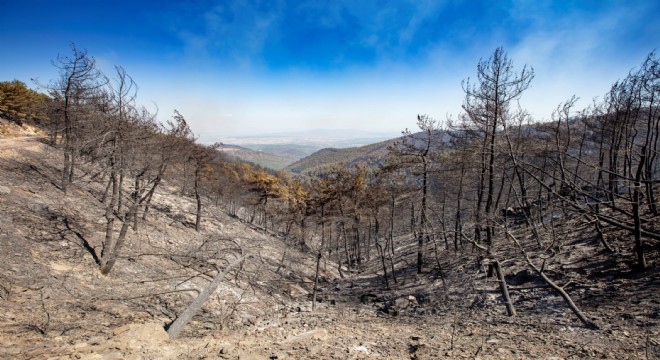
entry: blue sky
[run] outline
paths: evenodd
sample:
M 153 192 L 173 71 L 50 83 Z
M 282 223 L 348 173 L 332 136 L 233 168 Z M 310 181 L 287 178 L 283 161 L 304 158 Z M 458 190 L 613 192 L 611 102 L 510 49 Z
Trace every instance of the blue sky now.
M 31 77 L 45 82 L 58 76 L 50 61 L 60 54 L 67 54 L 71 42 L 93 54 L 101 68 L 111 76 L 114 65 L 123 65 L 139 85 L 138 101 L 167 118 L 178 108 L 204 142 L 226 137 L 322 128 L 371 130 L 395 135 L 405 128 L 414 128 L 417 113 L 442 119 L 459 116 L 463 96 L 460 80 L 474 76 L 479 58 L 488 58 L 497 46 L 503 46 L 518 69 L 527 64 L 535 68 L 536 78 L 520 103 L 538 120 L 548 119 L 554 107 L 574 94 L 581 98 L 579 105 L 584 107 L 660 45 L 660 1 L 546 1 L 542 0 L 486 1 L 348 1 L 144 1 L 14 1 L 0 0 L 0 40 L 3 50 L 0 56 L 0 80 L 20 79 L 32 86 Z

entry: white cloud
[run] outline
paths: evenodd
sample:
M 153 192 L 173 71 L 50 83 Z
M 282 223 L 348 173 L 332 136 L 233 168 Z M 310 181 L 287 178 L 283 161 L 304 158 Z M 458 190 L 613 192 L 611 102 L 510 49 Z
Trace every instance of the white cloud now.
M 631 5 L 616 6 L 600 12 L 594 11 L 587 16 L 578 12 L 570 14 L 555 22 L 549 21 L 542 21 L 532 27 L 519 43 L 513 45 L 509 53 L 517 68 L 521 68 L 525 64 L 529 64 L 535 69 L 536 77 L 532 83 L 532 88 L 524 95 L 522 103 L 527 106 L 536 119 L 548 119 L 553 109 L 574 94 L 581 98 L 576 107 L 581 108 L 590 105 L 593 98 L 604 94 L 617 79 L 624 76 L 630 68 L 638 65 L 643 59 L 646 50 L 639 50 L 635 52 L 621 51 L 625 46 L 620 39 L 626 36 L 627 25 L 640 21 L 639 17 L 642 10 Z M 541 13 L 525 8 L 527 16 L 531 19 L 538 19 Z

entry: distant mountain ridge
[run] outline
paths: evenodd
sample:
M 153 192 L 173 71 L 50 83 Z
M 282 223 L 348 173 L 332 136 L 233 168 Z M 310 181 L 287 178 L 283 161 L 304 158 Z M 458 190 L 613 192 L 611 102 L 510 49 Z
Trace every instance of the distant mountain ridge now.
M 329 153 L 337 150 L 352 149 L 367 147 L 385 141 L 389 141 L 396 136 L 387 133 L 358 130 L 334 129 L 315 129 L 296 132 L 284 132 L 280 133 L 226 138 L 222 139 L 224 145 L 220 150 L 228 155 L 241 160 L 251 162 L 270 169 L 279 170 L 317 152 Z M 342 154 L 350 153 L 342 150 Z M 327 161 L 334 161 L 326 157 Z
M 254 150 L 242 146 L 227 144 L 223 144 L 218 150 L 231 158 L 232 158 L 253 163 L 263 167 L 275 170 L 280 170 L 297 159 L 295 156 L 285 156 L 264 151 Z
M 324 148 L 285 167 L 284 170 L 296 174 L 308 175 L 323 171 L 337 165 L 351 167 L 357 164 L 361 164 L 371 168 L 383 163 L 389 153 L 389 148 L 397 142 L 402 140 L 404 136 L 401 136 L 366 145 L 340 149 L 338 148 Z M 434 130 L 432 134 L 432 142 L 431 146 L 433 151 L 437 151 L 439 146 L 449 146 L 452 137 L 449 132 Z M 410 135 L 409 145 L 422 150 L 426 145 L 425 132 L 418 132 Z
M 229 137 L 221 139 L 222 143 L 234 144 L 250 148 L 266 145 L 288 145 L 310 147 L 315 149 L 306 155 L 308 155 L 317 150 L 330 147 L 341 148 L 361 146 L 379 142 L 399 136 L 395 133 L 373 132 L 359 130 L 316 129 L 297 132 L 285 132 L 273 134 L 262 134 L 250 136 L 241 136 Z
M 373 167 L 383 163 L 389 152 L 388 148 L 403 137 L 399 136 L 368 142 L 375 139 L 365 139 L 357 138 L 342 140 L 336 140 L 326 137 L 321 141 L 314 139 L 303 139 L 309 143 L 286 143 L 287 138 L 273 138 L 265 137 L 266 142 L 241 145 L 223 145 L 223 151 L 229 155 L 242 160 L 247 161 L 275 170 L 284 170 L 296 174 L 308 175 L 327 170 L 336 165 L 341 165 L 351 167 L 357 164 Z M 449 145 L 452 135 L 446 131 L 434 131 L 432 137 L 434 138 L 432 147 Z M 412 139 L 410 144 L 421 149 L 425 146 L 424 133 L 420 132 L 411 135 Z M 347 143 L 358 143 L 358 146 L 340 146 Z M 247 138 L 253 140 L 258 138 Z
M 397 132 L 389 132 L 373 131 L 353 129 L 313 129 L 298 131 L 285 131 L 281 132 L 242 136 L 236 136 L 233 138 L 286 138 L 290 137 L 305 138 L 309 137 L 314 138 L 339 139 L 379 138 L 390 138 L 396 136 Z
M 306 145 L 290 144 L 244 144 L 242 147 L 256 151 L 264 152 L 283 157 L 290 160 L 291 163 L 307 156 L 319 150 L 319 147 L 314 145 Z
M 386 157 L 388 153 L 388 147 L 394 144 L 397 139 L 387 140 L 363 146 L 339 149 L 337 148 L 328 148 L 322 149 L 285 167 L 284 170 L 297 174 L 310 174 L 328 169 L 335 165 L 352 166 L 358 164 L 362 164 L 368 166 L 374 166 L 382 162 Z

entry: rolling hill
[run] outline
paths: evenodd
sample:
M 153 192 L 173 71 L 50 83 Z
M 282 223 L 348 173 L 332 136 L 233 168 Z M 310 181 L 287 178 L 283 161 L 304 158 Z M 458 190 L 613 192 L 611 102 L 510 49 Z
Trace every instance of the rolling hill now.
M 298 144 L 294 143 L 276 144 L 264 144 L 254 143 L 256 144 L 247 143 L 239 145 L 245 148 L 256 151 L 268 153 L 288 159 L 290 161 L 287 165 L 305 157 L 324 147 L 310 144 Z
M 253 163 L 269 169 L 280 170 L 284 168 L 299 158 L 294 155 L 287 156 L 282 154 L 274 154 L 266 151 L 254 150 L 244 147 L 236 145 L 223 144 L 218 150 L 232 158 Z
M 377 143 L 361 146 L 341 149 L 335 148 L 328 148 L 322 149 L 306 157 L 301 159 L 286 167 L 285 170 L 298 174 L 310 174 L 340 164 L 347 166 L 352 166 L 359 163 L 369 166 L 380 163 L 385 160 L 388 152 L 388 146 L 392 145 L 396 139 L 391 139 Z
M 391 141 L 391 137 L 385 134 L 358 130 L 339 130 L 325 129 L 255 136 L 248 136 L 222 139 L 224 145 L 219 149 L 231 157 L 244 161 L 251 162 L 270 169 L 280 170 L 304 158 L 313 155 L 316 151 L 325 154 L 340 150 L 340 157 L 344 157 L 349 153 L 355 153 L 355 159 L 363 157 L 359 153 L 365 152 L 369 153 L 376 148 L 380 148 L 383 142 Z M 386 151 L 371 155 L 371 163 L 386 153 Z M 325 159 L 320 162 L 334 161 L 330 159 Z M 387 144 L 382 146 L 383 150 L 387 149 Z
M 400 141 L 403 137 L 398 137 L 366 145 L 347 148 L 324 148 L 287 166 L 284 170 L 297 174 L 302 174 L 306 175 L 313 174 L 339 164 L 349 167 L 360 164 L 370 167 L 382 164 L 386 159 L 389 151 L 388 147 L 392 146 L 395 142 Z M 449 145 L 451 141 L 451 137 L 448 132 L 443 131 L 432 134 L 432 148 L 443 147 Z M 425 134 L 424 132 L 413 133 L 410 145 L 422 150 L 426 145 Z

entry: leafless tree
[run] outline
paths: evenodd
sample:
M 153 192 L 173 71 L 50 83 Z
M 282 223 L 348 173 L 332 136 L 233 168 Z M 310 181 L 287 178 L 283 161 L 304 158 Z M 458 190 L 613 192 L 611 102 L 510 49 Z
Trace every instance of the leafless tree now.
M 61 106 L 59 110 L 63 117 L 63 140 L 64 156 L 61 187 L 66 194 L 68 187 L 73 180 L 76 163 L 83 140 L 80 136 L 85 119 L 86 106 L 89 100 L 94 96 L 96 91 L 107 84 L 107 78 L 97 69 L 95 59 L 87 54 L 86 50 L 77 48 L 73 43 L 71 47 L 72 54 L 68 56 L 59 56 L 52 63 L 60 71 L 59 78 L 47 86 L 53 96 Z
M 407 129 L 403 133 L 402 139 L 390 147 L 390 154 L 400 159 L 399 166 L 410 168 L 414 176 L 421 177 L 420 192 L 421 190 L 419 225 L 416 235 L 418 247 L 417 256 L 417 272 L 421 273 L 423 269 L 424 255 L 424 241 L 429 241 L 428 227 L 428 210 L 429 174 L 431 163 L 431 158 L 438 149 L 438 143 L 442 142 L 443 138 L 443 132 L 436 120 L 425 115 L 418 115 L 417 124 L 421 131 L 418 133 L 413 133 Z
M 520 73 L 514 72 L 513 63 L 502 48 L 497 48 L 492 56 L 487 60 L 480 60 L 477 66 L 477 83 L 472 83 L 469 78 L 463 82 L 462 86 L 466 95 L 463 106 L 466 115 L 463 119 L 466 127 L 474 129 L 474 133 L 479 134 L 482 142 L 480 183 L 476 208 L 475 240 L 479 241 L 481 237 L 481 224 L 483 219 L 485 223 L 486 246 L 490 249 L 493 243 L 494 229 L 494 201 L 498 195 L 495 186 L 495 178 L 498 171 L 495 167 L 497 138 L 502 126 L 514 116 L 512 105 L 529 87 L 534 75 L 533 69 L 524 66 Z

